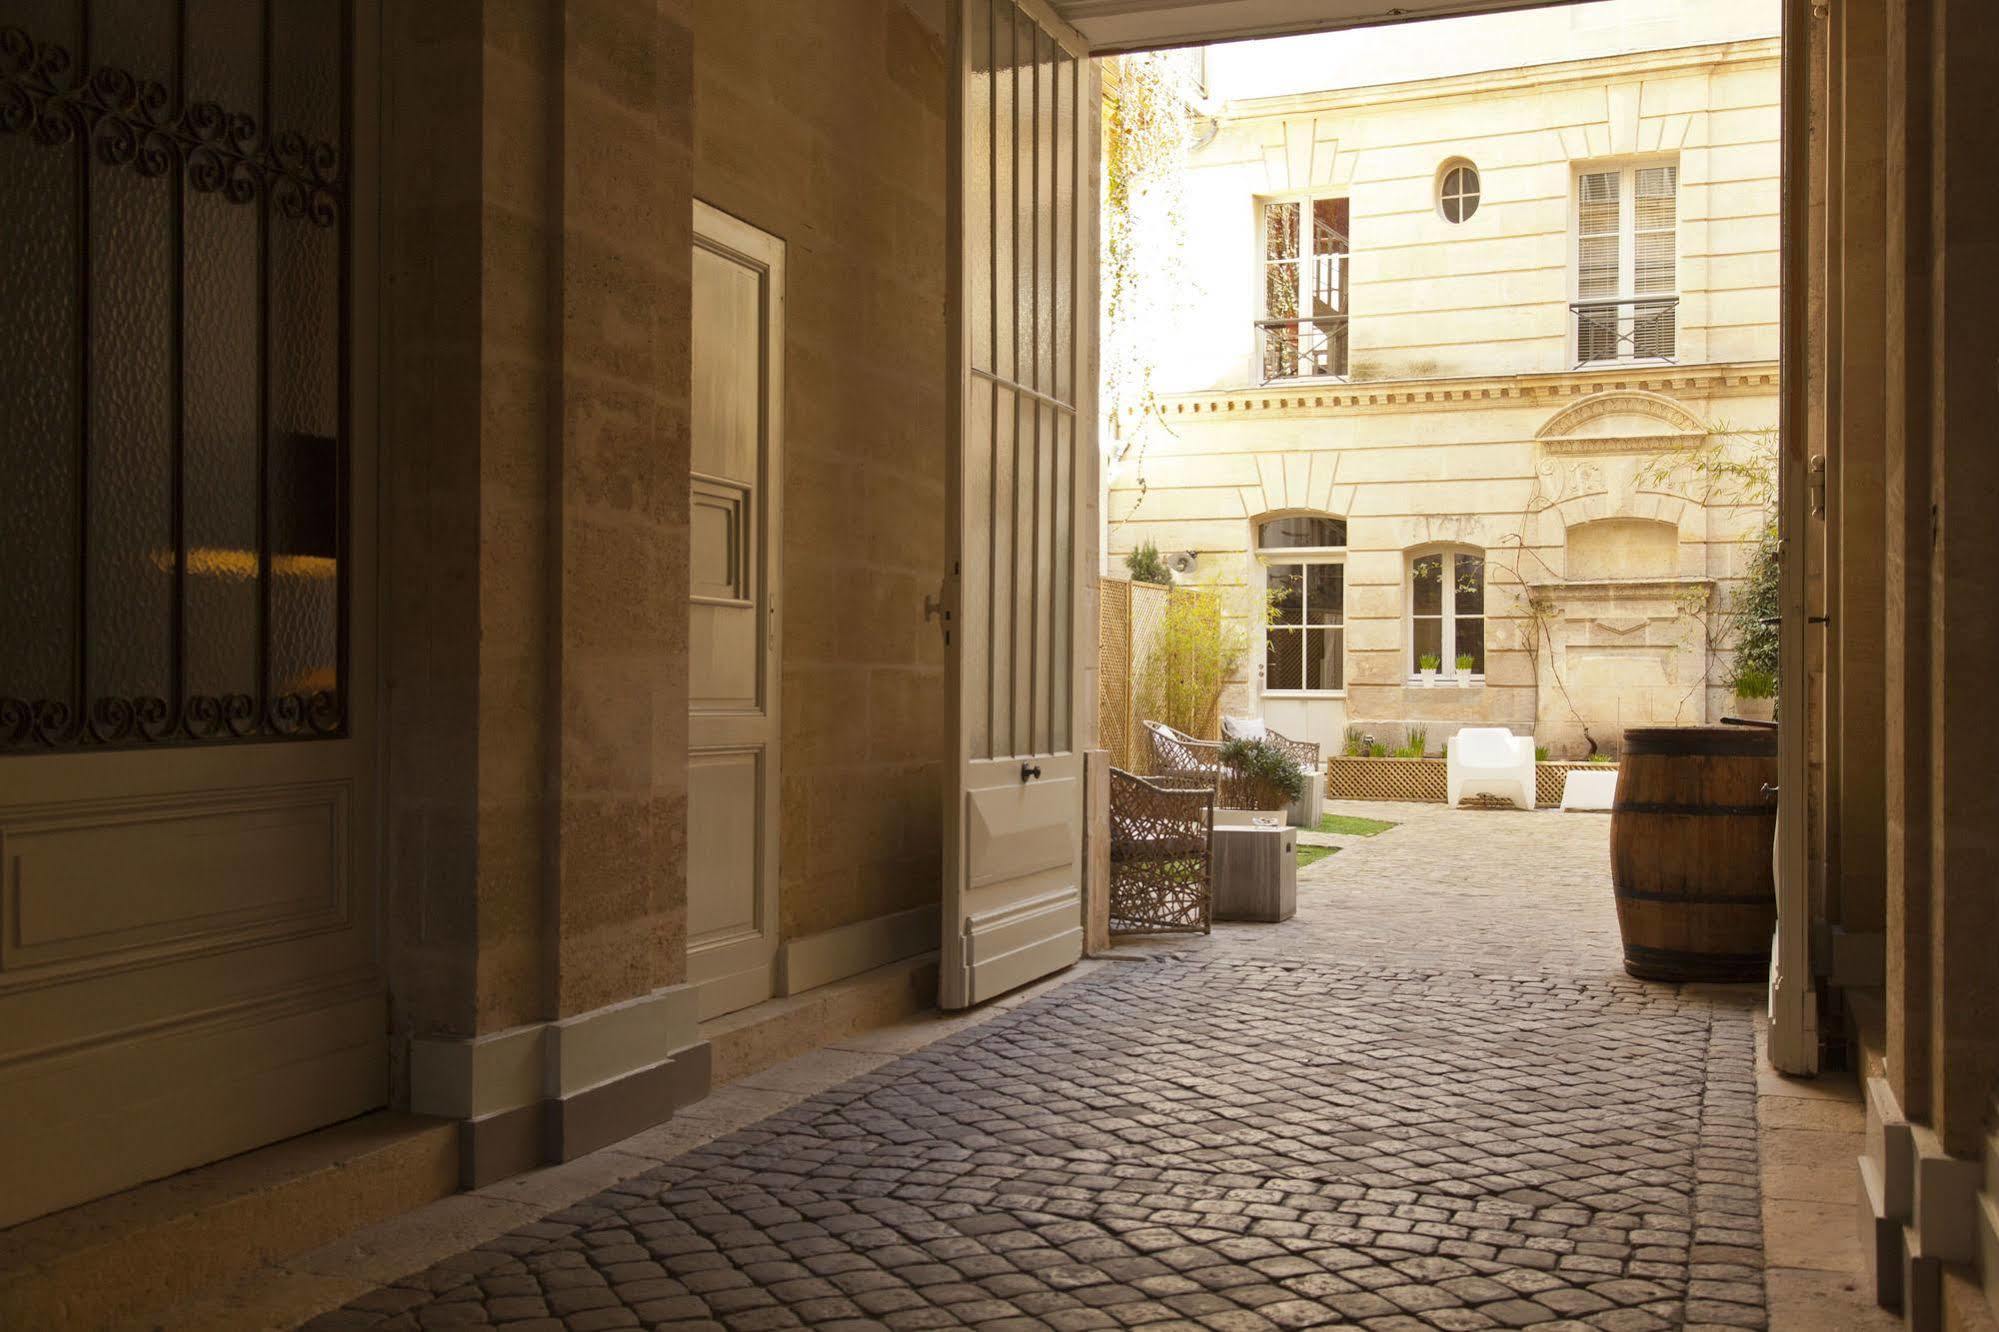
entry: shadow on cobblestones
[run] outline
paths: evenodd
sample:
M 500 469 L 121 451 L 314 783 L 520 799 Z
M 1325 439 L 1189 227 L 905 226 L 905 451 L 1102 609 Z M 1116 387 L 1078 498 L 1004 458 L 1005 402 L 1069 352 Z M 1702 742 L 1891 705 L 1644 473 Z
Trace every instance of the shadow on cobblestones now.
M 1350 1324 L 1384 1332 L 1538 1326 L 1552 1331 L 1764 1326 L 1750 1008 L 1736 999 L 1637 984 L 1618 972 L 1598 820 L 1431 811 L 1326 863 L 1301 885 L 1301 917 L 1287 926 L 1221 930 L 1213 940 L 1092 974 L 313 1321 L 314 1330 L 496 1325 L 545 1328 L 676 1327 L 1287 1328 Z

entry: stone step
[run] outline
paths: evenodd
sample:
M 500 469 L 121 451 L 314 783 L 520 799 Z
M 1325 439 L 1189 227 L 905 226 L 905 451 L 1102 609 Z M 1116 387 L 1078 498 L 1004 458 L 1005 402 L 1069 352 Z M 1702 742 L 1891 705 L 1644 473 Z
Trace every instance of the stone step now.
M 56 1332 L 129 1326 L 266 1263 L 319 1246 L 344 1233 L 450 1194 L 458 1185 L 458 1126 L 446 1121 L 383 1110 L 0 1231 L 0 1327 Z

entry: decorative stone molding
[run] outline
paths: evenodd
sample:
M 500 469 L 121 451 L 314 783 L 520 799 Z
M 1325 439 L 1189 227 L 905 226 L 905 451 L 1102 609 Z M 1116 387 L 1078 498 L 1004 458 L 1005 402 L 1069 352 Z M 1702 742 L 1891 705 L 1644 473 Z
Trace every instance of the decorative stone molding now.
M 1426 409 L 1489 409 L 1495 406 L 1580 404 L 1582 400 L 1597 394 L 1652 395 L 1693 394 L 1703 396 L 1772 394 L 1778 390 L 1777 363 L 1761 361 L 1694 368 L 1673 366 L 1589 369 L 1536 375 L 1508 375 L 1350 382 L 1330 380 L 1204 391 L 1163 396 L 1160 408 L 1171 419 L 1317 417 L 1333 411 L 1372 410 L 1399 412 L 1416 405 Z M 1688 411 L 1686 419 L 1703 434 L 1707 433 Z
M 1695 445 L 1710 435 L 1706 425 L 1681 403 L 1662 393 L 1647 389 L 1616 389 L 1589 396 L 1560 410 L 1536 432 L 1537 442 L 1547 454 L 1653 453 Z M 1655 430 L 1591 430 L 1591 426 L 1621 418 L 1657 422 L 1662 428 Z

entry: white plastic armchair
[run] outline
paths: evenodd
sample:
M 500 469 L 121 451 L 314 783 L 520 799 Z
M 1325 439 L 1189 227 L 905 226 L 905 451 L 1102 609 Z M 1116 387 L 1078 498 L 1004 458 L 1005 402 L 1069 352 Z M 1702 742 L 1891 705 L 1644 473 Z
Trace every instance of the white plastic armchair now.
M 1519 808 L 1531 811 L 1535 803 L 1536 779 L 1534 743 L 1532 737 L 1515 736 L 1504 728 L 1467 728 L 1459 730 L 1449 743 L 1447 759 L 1447 804 L 1454 809 L 1464 796 L 1490 796 L 1510 800 Z

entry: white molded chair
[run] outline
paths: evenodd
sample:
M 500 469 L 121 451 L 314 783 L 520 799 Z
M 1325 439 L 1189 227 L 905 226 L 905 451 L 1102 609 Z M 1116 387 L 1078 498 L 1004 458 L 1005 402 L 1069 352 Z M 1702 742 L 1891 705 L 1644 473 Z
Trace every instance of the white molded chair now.
M 1447 804 L 1455 809 L 1464 796 L 1489 796 L 1511 800 L 1518 808 L 1531 811 L 1535 808 L 1536 780 L 1534 743 L 1531 736 L 1516 736 L 1504 728 L 1467 728 L 1459 730 L 1449 743 L 1447 761 Z

